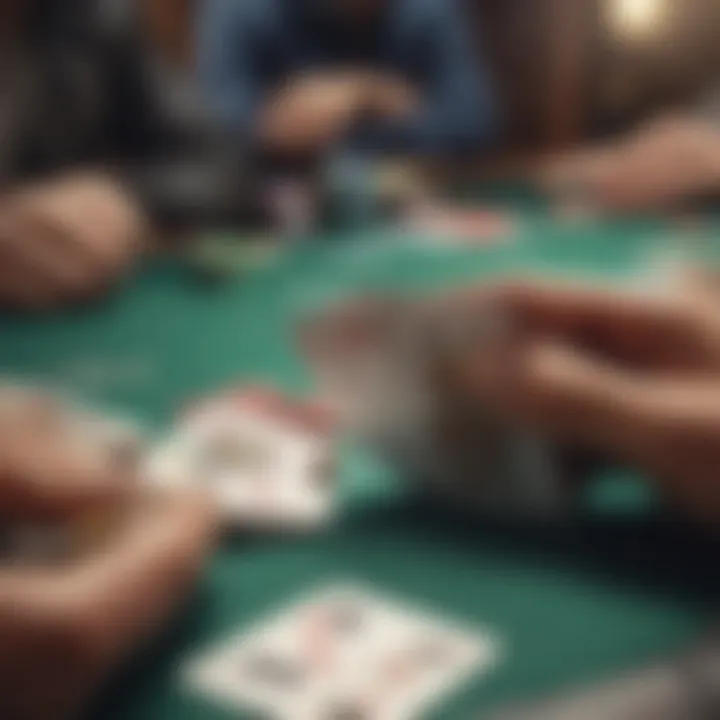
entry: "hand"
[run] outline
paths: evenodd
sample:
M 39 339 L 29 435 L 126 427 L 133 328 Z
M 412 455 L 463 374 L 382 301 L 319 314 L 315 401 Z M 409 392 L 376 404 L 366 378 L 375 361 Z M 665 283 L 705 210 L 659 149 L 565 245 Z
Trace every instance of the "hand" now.
M 32 186 L 7 195 L 0 200 L 0 301 L 15 307 L 35 309 L 46 308 L 70 301 L 86 298 L 102 289 L 126 270 L 140 252 L 146 231 L 140 213 L 122 189 L 109 178 L 98 175 L 69 177 Z
M 215 513 L 201 496 L 172 494 L 155 498 L 139 511 L 110 545 L 76 564 L 47 570 L 10 567 L 0 570 L 0 684 L 4 690 L 0 698 L 0 716 L 7 720 L 69 720 L 81 716 L 112 672 L 134 651 L 162 627 L 189 592 L 215 539 Z
M 296 78 L 292 83 L 280 90 L 268 105 L 259 123 L 264 141 L 271 149 L 286 152 L 316 152 L 342 138 L 354 121 L 364 114 L 370 103 L 370 85 L 364 73 L 340 73 L 312 74 Z
M 495 349 L 464 354 L 452 370 L 453 384 L 465 394 L 520 423 L 526 424 L 559 441 L 574 443 L 609 454 L 648 474 L 671 500 L 697 518 L 720 520 L 720 377 L 720 295 L 715 287 L 697 288 L 695 292 L 664 298 L 652 298 L 582 287 L 530 283 L 506 284 L 461 302 L 497 302 L 498 310 L 508 314 L 518 331 L 512 340 Z
M 127 469 L 115 467 L 107 448 L 92 445 L 83 436 L 71 432 L 65 421 L 63 409 L 55 398 L 41 391 L 18 389 L 8 386 L 0 388 L 0 516 L 5 523 L 39 523 L 71 520 L 114 509 L 133 493 L 135 477 L 127 477 Z
M 401 119 L 407 117 L 418 107 L 420 100 L 418 93 L 411 84 L 399 78 L 379 74 L 368 77 L 370 99 L 369 103 L 370 111 L 374 116 L 387 119 Z
M 564 193 L 578 193 L 583 201 L 604 208 L 621 211 L 653 209 L 701 195 L 720 191 L 720 129 L 702 120 L 690 118 L 669 118 L 645 127 L 626 140 L 606 147 L 575 154 L 551 163 L 544 171 L 543 183 L 551 188 L 556 187 L 561 198 Z
M 625 146 L 619 149 L 616 163 L 607 168 L 607 172 L 598 179 L 597 190 L 600 202 L 604 206 L 621 209 L 655 208 L 704 194 L 720 191 L 720 129 L 701 120 L 679 118 L 661 121 L 645 128 Z

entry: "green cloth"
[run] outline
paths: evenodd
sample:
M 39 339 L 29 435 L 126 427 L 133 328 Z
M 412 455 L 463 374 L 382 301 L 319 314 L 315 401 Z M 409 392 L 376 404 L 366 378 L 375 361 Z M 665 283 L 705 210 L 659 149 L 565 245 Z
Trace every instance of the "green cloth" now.
M 720 596 L 716 558 L 711 557 L 709 543 L 687 529 L 625 505 L 628 485 L 614 476 L 617 493 L 600 503 L 604 509 L 559 526 L 505 525 L 476 518 L 462 518 L 409 501 L 396 483 L 362 454 L 347 448 L 344 454 L 343 511 L 335 525 L 319 534 L 298 539 L 232 540 L 223 545 L 209 564 L 197 595 L 170 631 L 133 663 L 105 696 L 95 716 L 107 720 L 213 720 L 234 717 L 187 693 L 179 679 L 178 666 L 191 654 L 212 645 L 314 587 L 336 580 L 361 581 L 494 630 L 505 643 L 505 655 L 495 672 L 471 684 L 430 717 L 447 719 L 470 717 L 504 702 L 603 678 L 682 647 L 707 625 Z M 505 272 L 535 270 L 614 279 L 631 274 L 656 249 L 674 243 L 679 232 L 672 224 L 653 219 L 561 226 L 532 202 L 518 203 L 521 230 L 517 241 L 484 250 L 453 251 L 429 248 L 389 232 L 333 239 L 291 251 L 273 265 L 244 280 L 209 288 L 195 284 L 191 274 L 169 260 L 149 269 L 101 305 L 52 317 L 0 319 L 0 368 L 9 373 L 48 378 L 112 406 L 135 413 L 151 427 L 162 428 L 188 401 L 228 385 L 268 379 L 295 393 L 309 390 L 307 377 L 292 348 L 293 321 L 305 308 L 357 289 L 441 287 Z M 701 226 L 692 247 L 708 249 L 716 223 Z

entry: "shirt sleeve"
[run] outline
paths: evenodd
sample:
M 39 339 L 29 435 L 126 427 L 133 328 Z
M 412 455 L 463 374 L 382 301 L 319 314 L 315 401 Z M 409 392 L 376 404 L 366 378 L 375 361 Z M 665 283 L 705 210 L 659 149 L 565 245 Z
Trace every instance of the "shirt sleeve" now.
M 255 116 L 263 94 L 264 79 L 260 63 L 262 54 L 261 49 L 262 23 L 258 18 L 258 3 L 233 0 L 206 0 L 202 3 L 197 38 L 199 83 L 213 112 L 223 123 L 249 135 L 253 132 Z
M 365 150 L 428 153 L 464 152 L 486 148 L 496 136 L 497 130 L 496 112 L 489 77 L 478 57 L 475 46 L 455 1 L 432 3 L 433 12 L 428 12 L 423 25 L 426 41 L 421 44 L 428 70 L 426 86 L 420 89 L 424 96 L 422 106 L 414 115 L 401 121 L 375 123 L 363 128 L 354 140 L 353 145 Z
M 202 107 L 191 86 L 163 65 L 144 44 L 131 16 L 126 13 L 113 13 L 102 18 L 102 32 L 108 87 L 112 88 L 106 131 L 107 154 L 111 169 L 119 176 L 142 205 L 151 219 L 164 228 L 222 226 L 233 224 L 246 216 L 248 209 L 244 191 L 245 147 L 240 138 L 222 130 Z

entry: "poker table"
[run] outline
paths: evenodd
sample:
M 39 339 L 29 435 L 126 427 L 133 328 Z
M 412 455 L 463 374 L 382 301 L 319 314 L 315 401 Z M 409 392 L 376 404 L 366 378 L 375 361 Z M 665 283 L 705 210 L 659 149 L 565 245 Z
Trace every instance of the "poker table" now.
M 110 720 L 217 720 L 236 716 L 188 693 L 177 674 L 184 660 L 319 586 L 338 581 L 358 582 L 493 631 L 503 641 L 503 657 L 493 672 L 470 683 L 429 717 L 449 719 L 477 717 L 507 702 L 592 683 L 681 651 L 711 623 L 720 598 L 717 551 L 702 533 L 656 510 L 640 482 L 618 471 L 600 479 L 583 512 L 573 518 L 541 523 L 486 518 L 426 505 L 407 492 L 409 484 L 349 444 L 342 449 L 341 514 L 330 527 L 304 537 L 228 538 L 211 559 L 196 593 L 167 631 L 123 670 L 104 694 L 94 717 Z M 561 223 L 535 198 L 517 186 L 475 187 L 472 196 L 511 211 L 518 230 L 496 243 L 455 249 L 382 229 L 314 238 L 293 246 L 265 268 L 222 284 L 208 285 L 172 257 L 157 259 L 99 305 L 43 317 L 0 317 L 0 369 L 9 374 L 50 379 L 112 408 L 132 413 L 152 432 L 160 432 L 184 405 L 203 394 L 247 382 L 270 382 L 294 394 L 310 391 L 308 377 L 292 346 L 293 325 L 305 308 L 358 290 L 439 288 L 525 270 L 614 280 L 630 277 L 656 251 L 679 246 L 710 253 L 720 225 L 710 214 L 684 223 L 657 217 Z

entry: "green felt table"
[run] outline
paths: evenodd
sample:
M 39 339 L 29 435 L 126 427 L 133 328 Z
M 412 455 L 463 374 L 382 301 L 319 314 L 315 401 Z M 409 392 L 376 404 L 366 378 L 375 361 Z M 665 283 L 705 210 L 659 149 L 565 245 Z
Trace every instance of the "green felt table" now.
M 544 526 L 489 521 L 422 506 L 405 495 L 403 487 L 357 451 L 344 452 L 341 515 L 331 528 L 301 539 L 229 540 L 211 559 L 196 595 L 171 630 L 129 666 L 107 691 L 95 716 L 127 720 L 218 720 L 234 716 L 186 692 L 177 674 L 183 660 L 198 649 L 208 647 L 313 587 L 338 580 L 359 581 L 491 629 L 504 641 L 505 654 L 495 672 L 470 684 L 428 717 L 449 719 L 475 717 L 503 703 L 601 679 L 680 649 L 707 626 L 720 598 L 717 572 L 706 541 L 682 525 L 662 520 L 627 501 L 566 521 Z M 292 326 L 298 310 L 357 288 L 436 287 L 480 279 L 502 272 L 528 269 L 615 278 L 631 274 L 654 250 L 678 242 L 690 230 L 655 218 L 564 225 L 518 194 L 494 192 L 493 201 L 512 204 L 519 217 L 518 237 L 495 246 L 454 251 L 432 248 L 386 230 L 322 239 L 294 248 L 270 266 L 244 279 L 208 288 L 172 260 L 160 261 L 130 280 L 110 298 L 92 308 L 40 318 L 1 317 L 0 369 L 8 373 L 53 379 L 96 400 L 132 412 L 153 428 L 163 428 L 183 404 L 203 393 L 244 381 L 270 380 L 295 393 L 308 390 L 308 379 L 292 348 Z M 711 247 L 717 224 L 709 220 L 692 229 L 694 247 Z M 616 476 L 616 491 L 625 486 Z

